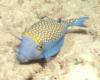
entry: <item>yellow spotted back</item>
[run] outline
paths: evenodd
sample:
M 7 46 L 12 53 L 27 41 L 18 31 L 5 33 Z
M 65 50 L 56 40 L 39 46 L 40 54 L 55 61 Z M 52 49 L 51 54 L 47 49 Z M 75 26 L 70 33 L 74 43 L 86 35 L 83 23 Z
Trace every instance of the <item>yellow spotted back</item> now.
M 47 20 L 42 20 L 34 24 L 33 24 L 31 28 L 26 30 L 24 33 L 26 35 L 31 37 L 39 44 L 40 44 L 42 40 L 42 42 L 47 42 L 51 40 L 59 39 L 61 37 L 65 34 L 66 29 L 63 24 L 57 22 L 57 21 L 50 19 L 45 19 Z

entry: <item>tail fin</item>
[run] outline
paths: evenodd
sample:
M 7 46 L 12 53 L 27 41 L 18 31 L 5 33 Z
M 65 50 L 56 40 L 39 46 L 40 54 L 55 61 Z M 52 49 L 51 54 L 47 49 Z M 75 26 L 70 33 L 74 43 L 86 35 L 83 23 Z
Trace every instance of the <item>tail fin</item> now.
M 83 17 L 79 17 L 78 19 L 71 19 L 67 22 L 66 27 L 77 26 L 81 27 L 85 27 L 86 26 L 85 23 L 88 18 L 87 16 L 81 16 Z

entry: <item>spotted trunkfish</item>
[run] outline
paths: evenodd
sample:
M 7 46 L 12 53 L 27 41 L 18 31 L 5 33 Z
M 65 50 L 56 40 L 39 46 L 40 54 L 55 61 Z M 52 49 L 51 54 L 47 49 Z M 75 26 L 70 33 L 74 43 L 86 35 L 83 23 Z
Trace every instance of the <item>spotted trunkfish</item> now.
M 67 35 L 65 34 L 69 32 L 69 28 L 68 30 L 69 27 L 73 28 L 74 26 L 81 27 L 85 27 L 85 23 L 88 18 L 87 16 L 83 16 L 81 17 L 80 17 L 76 19 L 72 19 L 68 21 L 64 22 L 65 21 L 58 21 L 51 19 L 47 18 L 49 19 L 43 19 L 35 23 L 29 28 L 24 31 L 22 35 L 21 43 L 19 47 L 19 51 L 17 55 L 17 60 L 18 58 L 19 62 L 24 63 L 34 60 L 38 60 L 43 59 L 48 60 L 50 59 L 59 52 L 64 43 L 64 36 Z

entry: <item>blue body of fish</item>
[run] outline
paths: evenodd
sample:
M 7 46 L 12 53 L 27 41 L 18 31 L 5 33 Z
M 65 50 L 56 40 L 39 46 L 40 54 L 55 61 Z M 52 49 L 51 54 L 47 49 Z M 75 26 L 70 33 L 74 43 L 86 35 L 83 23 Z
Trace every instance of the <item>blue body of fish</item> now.
M 76 19 L 71 20 L 67 22 L 59 22 L 55 20 L 51 19 L 44 19 L 32 25 L 31 28 L 24 30 L 26 31 L 22 34 L 22 38 L 21 43 L 19 49 L 19 53 L 17 55 L 18 60 L 22 63 L 28 62 L 32 60 L 42 59 L 42 58 L 46 60 L 53 58 L 51 57 L 57 54 L 60 50 L 63 45 L 64 41 L 64 37 L 68 31 L 68 27 L 72 27 L 75 26 L 80 27 L 84 27 L 85 25 L 85 21 L 89 18 L 85 16 L 86 17 L 80 17 Z

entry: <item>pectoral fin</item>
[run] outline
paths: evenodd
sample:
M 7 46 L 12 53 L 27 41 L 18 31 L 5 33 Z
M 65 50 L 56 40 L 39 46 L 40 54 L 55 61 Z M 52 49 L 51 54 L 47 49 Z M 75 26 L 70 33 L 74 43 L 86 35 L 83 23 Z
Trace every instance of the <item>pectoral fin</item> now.
M 57 43 L 57 44 L 48 51 L 44 52 L 43 54 L 46 60 L 48 60 L 52 58 L 52 56 L 56 55 L 60 50 L 64 42 L 64 38 L 62 39 L 58 42 Z

